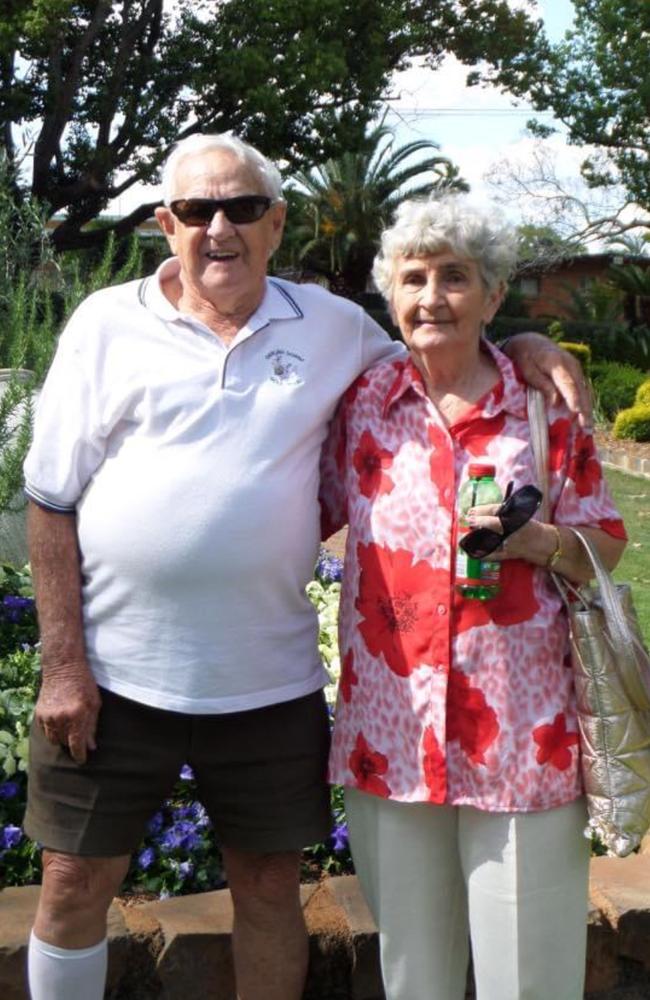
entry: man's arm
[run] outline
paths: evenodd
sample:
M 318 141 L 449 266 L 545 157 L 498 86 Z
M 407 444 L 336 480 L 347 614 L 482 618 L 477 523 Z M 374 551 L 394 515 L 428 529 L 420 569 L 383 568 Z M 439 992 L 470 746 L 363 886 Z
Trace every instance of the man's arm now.
M 592 418 L 591 398 L 588 385 L 580 364 L 571 354 L 559 347 L 547 337 L 541 334 L 530 332 L 516 335 L 508 339 L 502 348 L 506 354 L 518 367 L 527 383 L 543 392 L 548 402 L 554 403 L 557 393 L 561 396 L 570 410 L 578 415 L 581 426 L 591 426 Z
M 28 509 L 28 540 L 41 639 L 42 683 L 34 715 L 50 742 L 67 746 L 72 757 L 78 764 L 85 761 L 89 750 L 95 749 L 95 731 L 101 701 L 96 683 L 87 662 L 82 622 L 80 557 L 78 545 L 76 515 L 52 512 L 30 502 Z

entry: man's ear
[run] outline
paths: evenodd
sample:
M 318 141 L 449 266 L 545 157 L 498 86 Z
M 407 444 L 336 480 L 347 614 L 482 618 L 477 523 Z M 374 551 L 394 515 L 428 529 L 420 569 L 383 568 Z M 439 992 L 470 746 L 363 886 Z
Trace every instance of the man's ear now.
M 159 206 L 154 213 L 159 226 L 166 238 L 172 252 L 175 253 L 176 227 L 176 221 L 175 217 L 169 208 L 165 206 Z
M 287 203 L 282 200 L 271 207 L 272 217 L 273 243 L 271 254 L 277 251 L 281 243 L 286 220 L 287 208 Z

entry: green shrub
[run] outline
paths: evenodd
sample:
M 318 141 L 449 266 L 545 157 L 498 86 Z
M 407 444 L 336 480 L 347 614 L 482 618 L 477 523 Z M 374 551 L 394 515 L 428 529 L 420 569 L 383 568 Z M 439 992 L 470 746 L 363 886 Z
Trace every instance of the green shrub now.
M 83 298 L 98 288 L 135 278 L 142 273 L 142 256 L 139 242 L 135 236 L 118 245 L 112 235 L 107 241 L 100 256 L 91 260 L 79 253 L 65 254 L 55 259 L 45 226 L 44 214 L 38 203 L 30 199 L 17 200 L 10 169 L 0 153 L 0 367 L 15 370 L 25 369 L 24 377 L 16 377 L 4 385 L 4 391 L 0 399 L 0 512 L 23 509 L 25 503 L 22 493 L 22 464 L 31 439 L 34 390 L 42 383 L 54 353 L 58 335 L 66 320 Z
M 561 339 L 588 345 L 591 349 L 593 361 L 617 361 L 621 363 L 628 363 L 640 368 L 650 367 L 650 329 L 645 326 L 630 327 L 625 322 L 609 323 L 581 320 L 558 319 L 551 316 L 530 318 L 502 316 L 499 312 L 490 324 L 488 334 L 490 340 L 497 341 L 520 332 L 532 331 L 550 335 L 553 340 Z
M 589 346 L 585 344 L 572 342 L 568 341 L 560 340 L 557 345 L 562 348 L 575 357 L 579 361 L 586 376 L 589 377 L 591 369 L 591 350 Z
M 619 411 L 614 423 L 612 431 L 615 438 L 624 439 L 630 439 L 636 441 L 650 441 L 650 405 L 635 406 Z
M 650 406 L 650 378 L 647 378 L 639 387 L 636 394 L 634 402 L 636 406 L 641 405 L 646 406 Z
M 29 572 L 0 564 L 0 886 L 20 886 L 40 881 L 40 849 L 20 829 L 25 806 L 28 762 L 28 730 L 33 714 L 40 674 L 36 619 Z M 198 789 L 191 769 L 185 764 L 170 797 L 150 819 L 143 840 L 131 860 L 123 892 L 151 891 L 166 896 L 217 888 L 224 884 L 220 853 L 210 821 L 197 797 Z M 340 673 L 337 622 L 342 570 L 341 560 L 322 549 L 315 571 L 315 578 L 306 589 L 319 617 L 319 649 L 330 680 L 325 693 L 332 712 Z M 335 823 L 330 836 L 323 842 L 303 851 L 303 874 L 311 879 L 324 871 L 335 875 L 353 872 L 341 787 L 332 789 L 332 811 Z
M 592 363 L 591 370 L 592 381 L 598 406 L 606 419 L 613 420 L 619 411 L 633 406 L 636 393 L 641 384 L 647 380 L 646 373 L 626 363 L 597 361 Z
M 549 337 L 556 342 L 564 340 L 566 335 L 562 322 L 558 320 L 554 320 L 549 323 L 546 333 Z

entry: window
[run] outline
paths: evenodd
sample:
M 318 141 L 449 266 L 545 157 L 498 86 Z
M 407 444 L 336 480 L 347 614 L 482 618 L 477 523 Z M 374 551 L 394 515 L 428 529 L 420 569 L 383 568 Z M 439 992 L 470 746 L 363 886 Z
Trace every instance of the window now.
M 535 277 L 522 277 L 519 282 L 519 289 L 523 296 L 530 298 L 535 298 L 539 297 L 540 291 L 540 285 L 539 278 Z

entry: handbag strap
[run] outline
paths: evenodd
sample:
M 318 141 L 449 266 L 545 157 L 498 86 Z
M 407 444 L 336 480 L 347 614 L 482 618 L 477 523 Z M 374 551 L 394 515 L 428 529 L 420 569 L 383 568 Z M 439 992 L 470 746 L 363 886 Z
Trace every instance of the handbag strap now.
M 535 461 L 538 485 L 543 495 L 540 512 L 543 523 L 549 523 L 551 519 L 548 476 L 549 460 L 548 456 L 549 448 L 548 424 L 544 397 L 540 391 L 528 385 L 527 390 L 527 407 L 532 449 Z
M 637 669 L 631 672 L 636 678 L 638 670 L 648 678 L 650 674 L 650 662 L 647 652 L 631 627 L 618 590 L 610 574 L 604 565 L 595 546 L 583 531 L 573 526 L 564 526 L 578 538 L 591 563 L 599 590 L 599 604 L 602 608 L 610 638 L 619 657 L 633 663 Z M 549 443 L 548 424 L 543 393 L 528 386 L 527 393 L 527 404 L 531 441 L 539 487 L 543 491 L 542 519 L 548 523 L 550 517 L 548 459 Z M 557 573 L 550 573 L 565 604 L 569 607 L 571 597 L 578 600 L 586 610 L 592 606 L 592 599 Z M 640 687 L 637 691 L 636 698 L 638 703 L 646 703 L 647 695 L 643 679 L 639 677 Z

